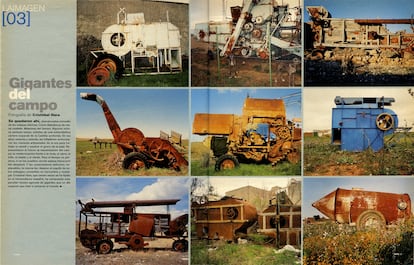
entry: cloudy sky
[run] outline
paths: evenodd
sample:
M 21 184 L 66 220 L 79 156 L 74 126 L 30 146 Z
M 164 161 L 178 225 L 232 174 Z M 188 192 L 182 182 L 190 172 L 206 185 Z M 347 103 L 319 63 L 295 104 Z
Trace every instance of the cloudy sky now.
M 226 192 L 243 187 L 247 186 L 251 186 L 269 191 L 273 187 L 277 186 L 283 188 L 287 187 L 291 178 L 285 177 L 205 177 L 200 179 L 204 183 L 208 184 L 207 187 L 209 185 L 214 187 L 214 192 L 220 196 L 224 196 Z M 197 194 L 202 194 L 207 191 L 201 190 L 197 190 Z M 300 180 L 302 178 L 294 178 Z
M 335 108 L 334 99 L 336 96 L 347 97 L 391 97 L 395 98 L 395 102 L 390 106 L 385 107 L 392 110 L 397 114 L 399 121 L 399 126 L 414 126 L 414 98 L 408 94 L 408 88 L 380 88 L 370 87 L 366 88 L 362 87 L 342 87 L 340 88 L 303 88 L 303 127 L 305 132 L 310 132 L 314 130 L 320 130 L 331 129 L 331 124 L 332 108 Z
M 124 178 L 118 177 L 116 178 L 77 178 L 76 187 L 76 198 L 84 203 L 90 202 L 92 198 L 96 201 L 132 200 L 146 200 L 169 199 L 180 199 L 179 203 L 169 206 L 172 219 L 188 212 L 189 201 L 188 197 L 189 189 L 189 179 L 181 177 L 147 178 Z M 158 207 L 147 207 L 137 208 L 137 212 L 149 212 L 153 211 L 161 213 L 166 213 L 166 207 L 160 206 Z M 79 213 L 80 207 L 77 203 L 76 212 L 76 217 L 79 218 Z M 123 209 L 117 209 L 119 212 Z

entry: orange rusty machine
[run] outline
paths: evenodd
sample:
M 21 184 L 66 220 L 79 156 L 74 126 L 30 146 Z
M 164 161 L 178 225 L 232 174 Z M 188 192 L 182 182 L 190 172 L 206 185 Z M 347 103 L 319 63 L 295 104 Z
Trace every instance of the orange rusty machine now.
M 296 127 L 294 123 L 286 119 L 285 105 L 283 99 L 259 99 L 247 97 L 244 103 L 241 116 L 230 114 L 219 114 L 199 113 L 195 114 L 193 125 L 193 134 L 204 135 L 212 135 L 210 147 L 217 159 L 215 167 L 217 171 L 228 168 L 233 168 L 239 165 L 239 161 L 269 162 L 274 165 L 278 162 L 285 159 L 292 163 L 298 163 L 300 159 L 301 128 Z
M 192 216 L 196 226 L 196 234 L 198 238 L 218 239 L 233 240 L 237 239 L 240 234 L 247 234 L 247 229 L 256 223 L 257 219 L 257 212 L 255 207 L 244 200 L 229 197 L 225 197 L 218 201 L 213 201 L 203 204 L 199 204 L 193 203 L 192 208 Z
M 332 220 L 341 223 L 355 224 L 359 230 L 363 230 L 367 228 L 382 228 L 395 221 L 408 219 L 412 217 L 411 208 L 411 201 L 408 194 L 400 194 L 381 192 L 367 191 L 359 189 L 354 189 L 350 190 L 338 188 L 311 205 L 317 209 Z
M 178 171 L 183 167 L 188 165 L 187 161 L 168 140 L 155 137 L 145 137 L 143 133 L 137 128 L 127 128 L 122 131 L 104 99 L 98 95 L 90 93 L 80 93 L 80 98 L 97 102 L 102 108 L 110 130 L 114 138 L 114 143 L 117 145 L 120 152 L 125 155 L 123 162 L 123 166 L 125 169 L 138 170 L 142 168 L 148 168 L 153 166 L 169 168 Z
M 159 238 L 169 238 L 173 239 L 172 248 L 177 251 L 187 251 L 188 247 L 188 241 L 186 241 L 188 221 L 188 213 L 171 220 L 170 213 L 136 213 L 136 207 L 149 206 L 174 205 L 180 200 L 176 199 L 170 199 L 168 200 L 143 200 L 121 201 L 93 201 L 85 204 L 78 200 L 81 207 L 79 219 L 78 234 L 81 242 L 83 246 L 97 251 L 100 254 L 107 254 L 111 252 L 114 246 L 114 242 L 124 244 L 134 250 L 139 250 L 144 248 L 149 243 L 145 243 L 144 237 Z M 108 211 L 107 208 L 123 208 L 123 212 Z M 90 228 L 90 223 L 94 223 L 94 227 Z M 100 207 L 100 211 L 95 209 Z
M 259 227 L 258 232 L 269 236 L 276 239 L 277 248 L 283 245 L 290 245 L 300 247 L 301 243 L 301 205 L 294 205 L 285 192 L 280 192 L 269 201 L 269 206 L 261 213 L 259 213 L 259 219 L 258 217 Z

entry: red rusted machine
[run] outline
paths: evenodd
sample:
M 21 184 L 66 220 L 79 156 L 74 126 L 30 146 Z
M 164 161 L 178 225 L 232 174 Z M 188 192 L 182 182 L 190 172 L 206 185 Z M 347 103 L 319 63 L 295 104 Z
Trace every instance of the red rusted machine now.
M 258 232 L 269 236 L 276 239 L 277 248 L 283 245 L 291 245 L 300 247 L 301 243 L 301 205 L 294 205 L 285 192 L 281 192 L 269 201 L 269 206 L 258 215 L 259 228 Z
M 138 129 L 134 128 L 128 128 L 121 130 L 116 120 L 105 101 L 101 96 L 90 93 L 81 93 L 80 95 L 82 99 L 94 101 L 98 103 L 102 108 L 110 130 L 114 138 L 114 143 L 117 145 L 120 152 L 125 155 L 123 162 L 123 167 L 126 169 L 136 170 L 153 166 L 170 168 L 179 171 L 181 167 L 188 166 L 188 163 L 181 153 L 180 154 L 169 141 L 164 139 L 153 137 L 145 137 L 143 133 Z
M 295 126 L 293 122 L 286 119 L 285 105 L 283 99 L 259 99 L 246 97 L 241 116 L 230 114 L 221 114 L 199 113 L 195 114 L 193 125 L 193 133 L 200 135 L 212 135 L 210 147 L 217 159 L 215 167 L 217 171 L 228 168 L 233 168 L 239 165 L 239 160 L 248 160 L 256 162 L 269 162 L 274 165 L 280 161 L 286 159 L 291 163 L 298 163 L 300 159 L 301 128 Z
M 237 239 L 242 234 L 247 234 L 247 229 L 253 225 L 257 220 L 257 212 L 255 207 L 244 200 L 229 197 L 225 197 L 218 201 L 212 201 L 202 204 L 193 203 L 192 208 L 192 213 L 196 228 L 196 233 L 198 238 L 233 240 Z
M 338 188 L 311 205 L 331 219 L 339 223 L 355 224 L 359 230 L 370 228 L 384 228 L 386 225 L 399 220 L 405 220 L 411 218 L 411 201 L 408 194 L 400 194 L 381 192 L 367 191 L 359 189 L 346 190 Z
M 178 251 L 187 251 L 189 242 L 185 239 L 187 235 L 188 217 L 188 213 L 171 220 L 170 213 L 135 213 L 136 207 L 147 206 L 174 205 L 180 200 L 176 199 L 170 199 L 168 200 L 143 200 L 121 201 L 93 201 L 85 204 L 80 201 L 78 201 L 81 206 L 78 229 L 78 235 L 83 246 L 95 250 L 100 254 L 107 254 L 111 252 L 114 246 L 114 242 L 126 245 L 133 250 L 139 250 L 144 248 L 149 243 L 145 243 L 144 237 L 159 238 L 169 238 L 174 239 L 172 246 L 173 250 Z M 110 211 L 106 210 L 108 208 L 123 208 L 123 212 Z M 93 221 L 94 228 L 90 227 Z M 102 210 L 95 210 L 99 208 Z

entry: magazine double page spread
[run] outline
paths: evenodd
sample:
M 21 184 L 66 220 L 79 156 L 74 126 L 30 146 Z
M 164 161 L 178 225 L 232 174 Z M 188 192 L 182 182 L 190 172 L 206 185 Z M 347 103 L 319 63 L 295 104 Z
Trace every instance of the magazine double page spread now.
M 199 265 L 210 264 L 371 264 L 414 264 L 414 221 L 411 199 L 414 195 L 414 4 L 409 0 L 323 0 L 69 0 L 55 1 L 3 0 L 1 4 L 1 91 L 1 170 L 0 265 L 165 264 Z

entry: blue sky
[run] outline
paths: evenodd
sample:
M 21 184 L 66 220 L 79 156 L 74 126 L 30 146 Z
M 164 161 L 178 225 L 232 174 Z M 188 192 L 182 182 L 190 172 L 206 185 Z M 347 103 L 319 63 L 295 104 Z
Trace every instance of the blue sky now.
M 188 196 L 189 190 L 189 178 L 183 178 L 168 177 L 160 178 L 124 178 L 119 177 L 115 178 L 77 178 L 76 185 L 76 200 L 80 199 L 84 203 L 90 202 L 92 198 L 96 201 L 131 200 L 145 200 L 168 199 L 181 199 L 176 205 L 169 206 L 170 212 L 173 218 L 188 212 L 189 200 Z M 166 206 L 156 207 L 145 207 L 137 208 L 139 212 L 148 212 L 155 211 L 161 213 L 166 213 Z M 79 213 L 80 207 L 77 203 L 76 212 L 76 218 L 79 219 Z M 117 211 L 122 211 L 122 209 L 117 209 Z
M 297 93 L 300 93 L 300 89 L 237 89 L 228 88 L 224 89 L 192 89 L 191 94 L 191 123 L 193 122 L 195 113 L 233 114 L 241 115 L 242 107 L 245 99 L 248 95 L 252 98 L 260 98 L 273 99 L 280 98 Z M 285 105 L 288 119 L 297 118 L 301 118 L 301 94 L 285 99 Z M 192 140 L 200 141 L 200 139 L 204 139 L 204 135 L 202 138 L 192 134 Z
M 318 200 L 338 188 L 348 189 L 357 188 L 363 188 L 364 190 L 371 191 L 398 193 L 407 193 L 410 195 L 412 202 L 414 199 L 414 179 L 411 177 L 374 177 L 362 177 L 326 178 L 314 178 L 308 177 L 303 179 L 302 210 L 302 218 L 311 217 L 315 215 L 324 216 L 316 208 L 312 207 L 312 203 Z
M 333 18 L 385 18 L 395 19 L 400 18 L 400 19 L 411 18 L 414 14 L 414 0 L 392 0 L 394 1 L 386 0 L 304 0 L 304 6 L 323 6 L 330 12 Z M 410 29 L 409 25 L 402 26 L 400 25 L 388 25 L 388 29 L 392 31 L 403 29 Z M 306 10 L 304 12 L 304 17 L 305 21 L 309 21 L 309 16 Z
M 109 129 L 101 107 L 95 102 L 81 99 L 78 93 L 85 92 L 99 94 L 104 98 L 121 129 L 132 127 L 140 129 L 146 137 L 158 137 L 160 129 L 168 134 L 172 130 L 182 134 L 184 139 L 188 139 L 189 135 L 189 95 L 188 88 L 182 89 L 161 89 L 157 88 L 149 89 L 124 89 L 117 88 L 113 89 L 78 89 L 77 98 L 77 128 L 76 137 L 82 137 L 92 138 L 96 136 L 100 138 L 113 138 Z

